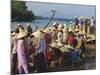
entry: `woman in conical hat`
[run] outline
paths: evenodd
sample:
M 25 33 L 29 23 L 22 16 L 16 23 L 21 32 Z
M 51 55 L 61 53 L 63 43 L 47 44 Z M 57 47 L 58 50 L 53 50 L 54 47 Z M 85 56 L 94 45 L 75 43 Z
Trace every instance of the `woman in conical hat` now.
M 45 40 L 43 31 L 38 30 L 32 34 L 37 38 L 38 38 L 38 40 L 35 46 L 36 51 L 35 54 L 36 54 L 35 59 L 35 63 L 34 64 L 36 67 L 37 72 L 45 72 L 46 70 L 47 65 L 45 64 L 47 63 L 45 58 L 46 48 L 46 41 Z
M 26 32 L 23 30 L 18 30 L 20 31 L 17 37 L 17 39 L 20 39 L 25 37 L 26 35 L 27 37 L 27 32 Z
M 31 34 L 33 35 L 38 39 L 44 38 L 43 37 L 43 32 L 42 34 L 41 30 L 38 30 L 35 32 Z
M 25 42 L 24 44 L 25 38 L 27 34 L 24 30 L 20 30 L 20 31 L 17 37 L 18 41 L 17 42 L 17 47 L 18 61 L 18 70 L 20 74 L 21 74 L 24 69 L 25 74 L 26 73 L 29 73 L 28 66 L 26 58 L 26 54 L 25 45 L 24 46 Z

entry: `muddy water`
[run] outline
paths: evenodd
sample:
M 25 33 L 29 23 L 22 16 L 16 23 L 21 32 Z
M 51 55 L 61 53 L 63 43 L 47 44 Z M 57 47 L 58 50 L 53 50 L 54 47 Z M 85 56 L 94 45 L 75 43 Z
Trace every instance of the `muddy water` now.
M 87 50 L 85 54 L 85 56 L 81 63 L 82 64 L 76 65 L 72 66 L 74 65 L 70 66 L 62 66 L 64 67 L 60 66 L 62 67 L 57 67 L 49 68 L 48 71 L 50 72 L 63 71 L 67 71 L 80 70 L 91 70 L 96 69 L 96 50 L 92 49 L 94 50 Z

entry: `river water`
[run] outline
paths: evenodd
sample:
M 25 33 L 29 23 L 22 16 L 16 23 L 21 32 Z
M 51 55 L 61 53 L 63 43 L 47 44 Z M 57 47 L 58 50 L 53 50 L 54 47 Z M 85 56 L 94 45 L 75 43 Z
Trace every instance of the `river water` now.
M 32 25 L 33 31 L 35 30 L 36 26 L 40 27 L 38 28 L 46 26 L 49 20 L 34 20 L 33 22 L 12 22 L 11 25 L 11 29 L 12 31 L 15 30 L 16 25 L 18 24 L 22 24 L 24 27 L 25 28 L 27 27 L 25 26 L 29 23 Z M 71 20 L 64 21 L 52 20 L 49 25 L 50 26 L 51 25 L 55 22 L 63 24 L 65 24 L 69 25 L 69 24 Z

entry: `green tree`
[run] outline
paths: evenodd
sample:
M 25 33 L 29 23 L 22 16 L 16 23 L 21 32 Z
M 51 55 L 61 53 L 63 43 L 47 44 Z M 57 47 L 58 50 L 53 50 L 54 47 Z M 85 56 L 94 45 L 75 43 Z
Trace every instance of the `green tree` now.
M 26 6 L 24 1 L 18 1 L 12 0 L 11 3 L 11 20 L 14 21 L 31 21 L 35 19 L 36 18 L 33 12 L 32 14 L 32 11 L 28 11 L 27 8 L 27 6 Z

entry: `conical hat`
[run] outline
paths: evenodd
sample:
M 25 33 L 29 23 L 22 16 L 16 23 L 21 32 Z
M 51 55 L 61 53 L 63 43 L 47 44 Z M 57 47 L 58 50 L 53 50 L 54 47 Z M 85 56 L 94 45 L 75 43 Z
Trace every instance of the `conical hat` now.
M 81 16 L 80 15 L 79 19 L 83 19 L 85 17 Z
M 55 27 L 50 28 L 53 30 L 56 30 Z
M 25 31 L 21 28 L 19 28 L 19 32 L 22 32 Z
M 78 32 L 79 30 L 78 26 L 76 26 L 75 32 Z
M 11 35 L 11 36 L 15 36 L 16 34 L 14 31 Z
M 26 33 L 23 29 L 22 31 L 20 31 L 17 37 L 19 39 L 25 37 L 27 35 L 27 31 Z
M 43 38 L 43 34 L 38 30 L 35 32 L 31 34 L 33 35 L 37 38 Z
M 49 28 L 47 28 L 42 31 L 47 33 L 48 31 L 49 33 Z
M 40 33 L 38 29 L 37 31 L 32 33 L 32 35 L 34 35 L 37 39 L 40 35 Z
M 79 30 L 80 29 L 75 29 L 75 32 L 78 32 Z
M 63 32 L 67 32 L 67 28 L 66 30 L 64 27 Z
M 53 24 L 53 26 L 57 24 L 55 21 Z

